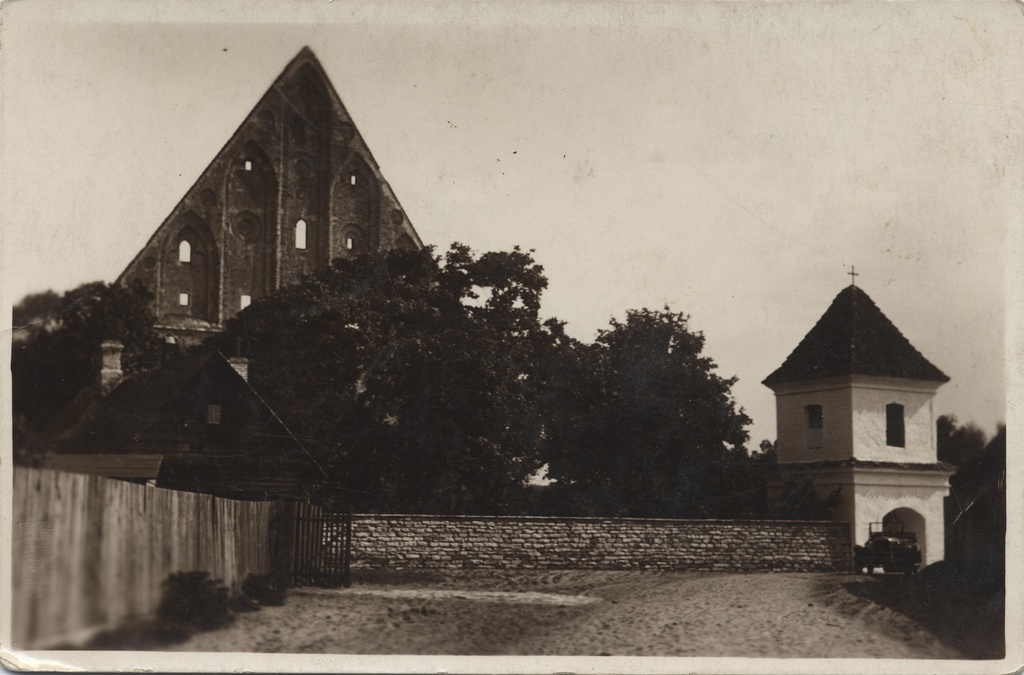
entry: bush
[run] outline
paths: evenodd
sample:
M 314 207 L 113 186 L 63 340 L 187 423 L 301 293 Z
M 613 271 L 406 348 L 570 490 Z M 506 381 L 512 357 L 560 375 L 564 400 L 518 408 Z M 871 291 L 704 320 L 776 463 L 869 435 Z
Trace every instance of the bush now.
M 264 575 L 255 575 L 250 573 L 242 584 L 242 590 L 245 596 L 263 605 L 272 605 L 277 606 L 284 605 L 287 591 L 287 584 L 281 576 L 276 574 Z
M 208 630 L 222 626 L 234 620 L 234 616 L 230 610 L 229 590 L 217 580 L 210 580 L 208 572 L 191 571 L 171 574 L 163 586 L 163 595 L 157 612 L 159 617 L 164 620 Z

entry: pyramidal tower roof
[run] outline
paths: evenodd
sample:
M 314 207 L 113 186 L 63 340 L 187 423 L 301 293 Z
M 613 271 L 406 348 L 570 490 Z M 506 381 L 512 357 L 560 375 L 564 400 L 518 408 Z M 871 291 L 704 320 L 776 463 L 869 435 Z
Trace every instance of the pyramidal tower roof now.
M 850 375 L 899 378 L 939 382 L 947 382 L 950 378 L 924 357 L 881 311 L 863 290 L 852 285 L 840 291 L 827 310 L 780 367 L 762 382 L 766 385 Z

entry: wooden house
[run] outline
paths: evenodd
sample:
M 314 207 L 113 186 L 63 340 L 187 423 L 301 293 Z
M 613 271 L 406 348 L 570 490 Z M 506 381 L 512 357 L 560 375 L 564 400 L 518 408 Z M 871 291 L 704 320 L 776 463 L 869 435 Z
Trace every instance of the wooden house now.
M 246 381 L 244 360 L 230 361 L 218 352 L 170 360 L 159 368 L 122 378 L 119 342 L 104 342 L 103 366 L 98 384 L 81 393 L 57 418 L 51 433 L 52 452 L 45 463 L 51 468 L 143 482 L 154 482 L 159 487 L 206 493 L 229 498 L 309 500 L 327 478 L 316 461 Z

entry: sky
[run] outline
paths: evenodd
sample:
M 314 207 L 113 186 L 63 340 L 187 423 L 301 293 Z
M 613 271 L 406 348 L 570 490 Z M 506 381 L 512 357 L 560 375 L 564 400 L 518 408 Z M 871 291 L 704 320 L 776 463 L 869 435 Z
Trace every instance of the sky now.
M 12 1 L 5 5 L 0 45 L 3 298 L 7 308 L 27 293 L 117 278 L 292 57 L 307 44 L 318 57 L 423 241 L 443 249 L 456 240 L 479 251 L 531 248 L 549 278 L 541 313 L 567 321 L 570 334 L 587 341 L 630 309 L 667 307 L 687 313 L 723 377 L 736 377 L 735 400 L 752 418 L 751 447 L 775 436 L 774 395 L 760 382 L 784 360 L 857 271 L 856 282 L 929 360 L 951 377 L 935 399 L 935 415 L 952 413 L 992 434 L 1006 417 L 1006 320 L 1021 269 L 1020 225 L 1024 139 L 1024 10 L 1014 2 L 624 2 L 414 3 L 402 2 L 189 3 Z

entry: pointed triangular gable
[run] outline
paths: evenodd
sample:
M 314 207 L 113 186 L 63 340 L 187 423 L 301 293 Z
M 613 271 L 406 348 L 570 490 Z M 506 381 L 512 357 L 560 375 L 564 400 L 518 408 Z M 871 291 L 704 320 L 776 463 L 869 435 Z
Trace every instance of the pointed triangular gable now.
M 119 283 L 143 282 L 155 296 L 154 307 L 160 327 L 190 331 L 215 330 L 250 302 L 281 287 L 299 282 L 303 274 L 339 258 L 395 248 L 420 249 L 421 241 L 313 52 L 304 47 L 282 72 L 142 250 L 119 277 Z
M 826 312 L 780 367 L 762 382 L 767 385 L 846 375 L 858 375 L 944 382 L 950 379 L 915 349 L 863 290 L 851 285 L 838 294 Z

